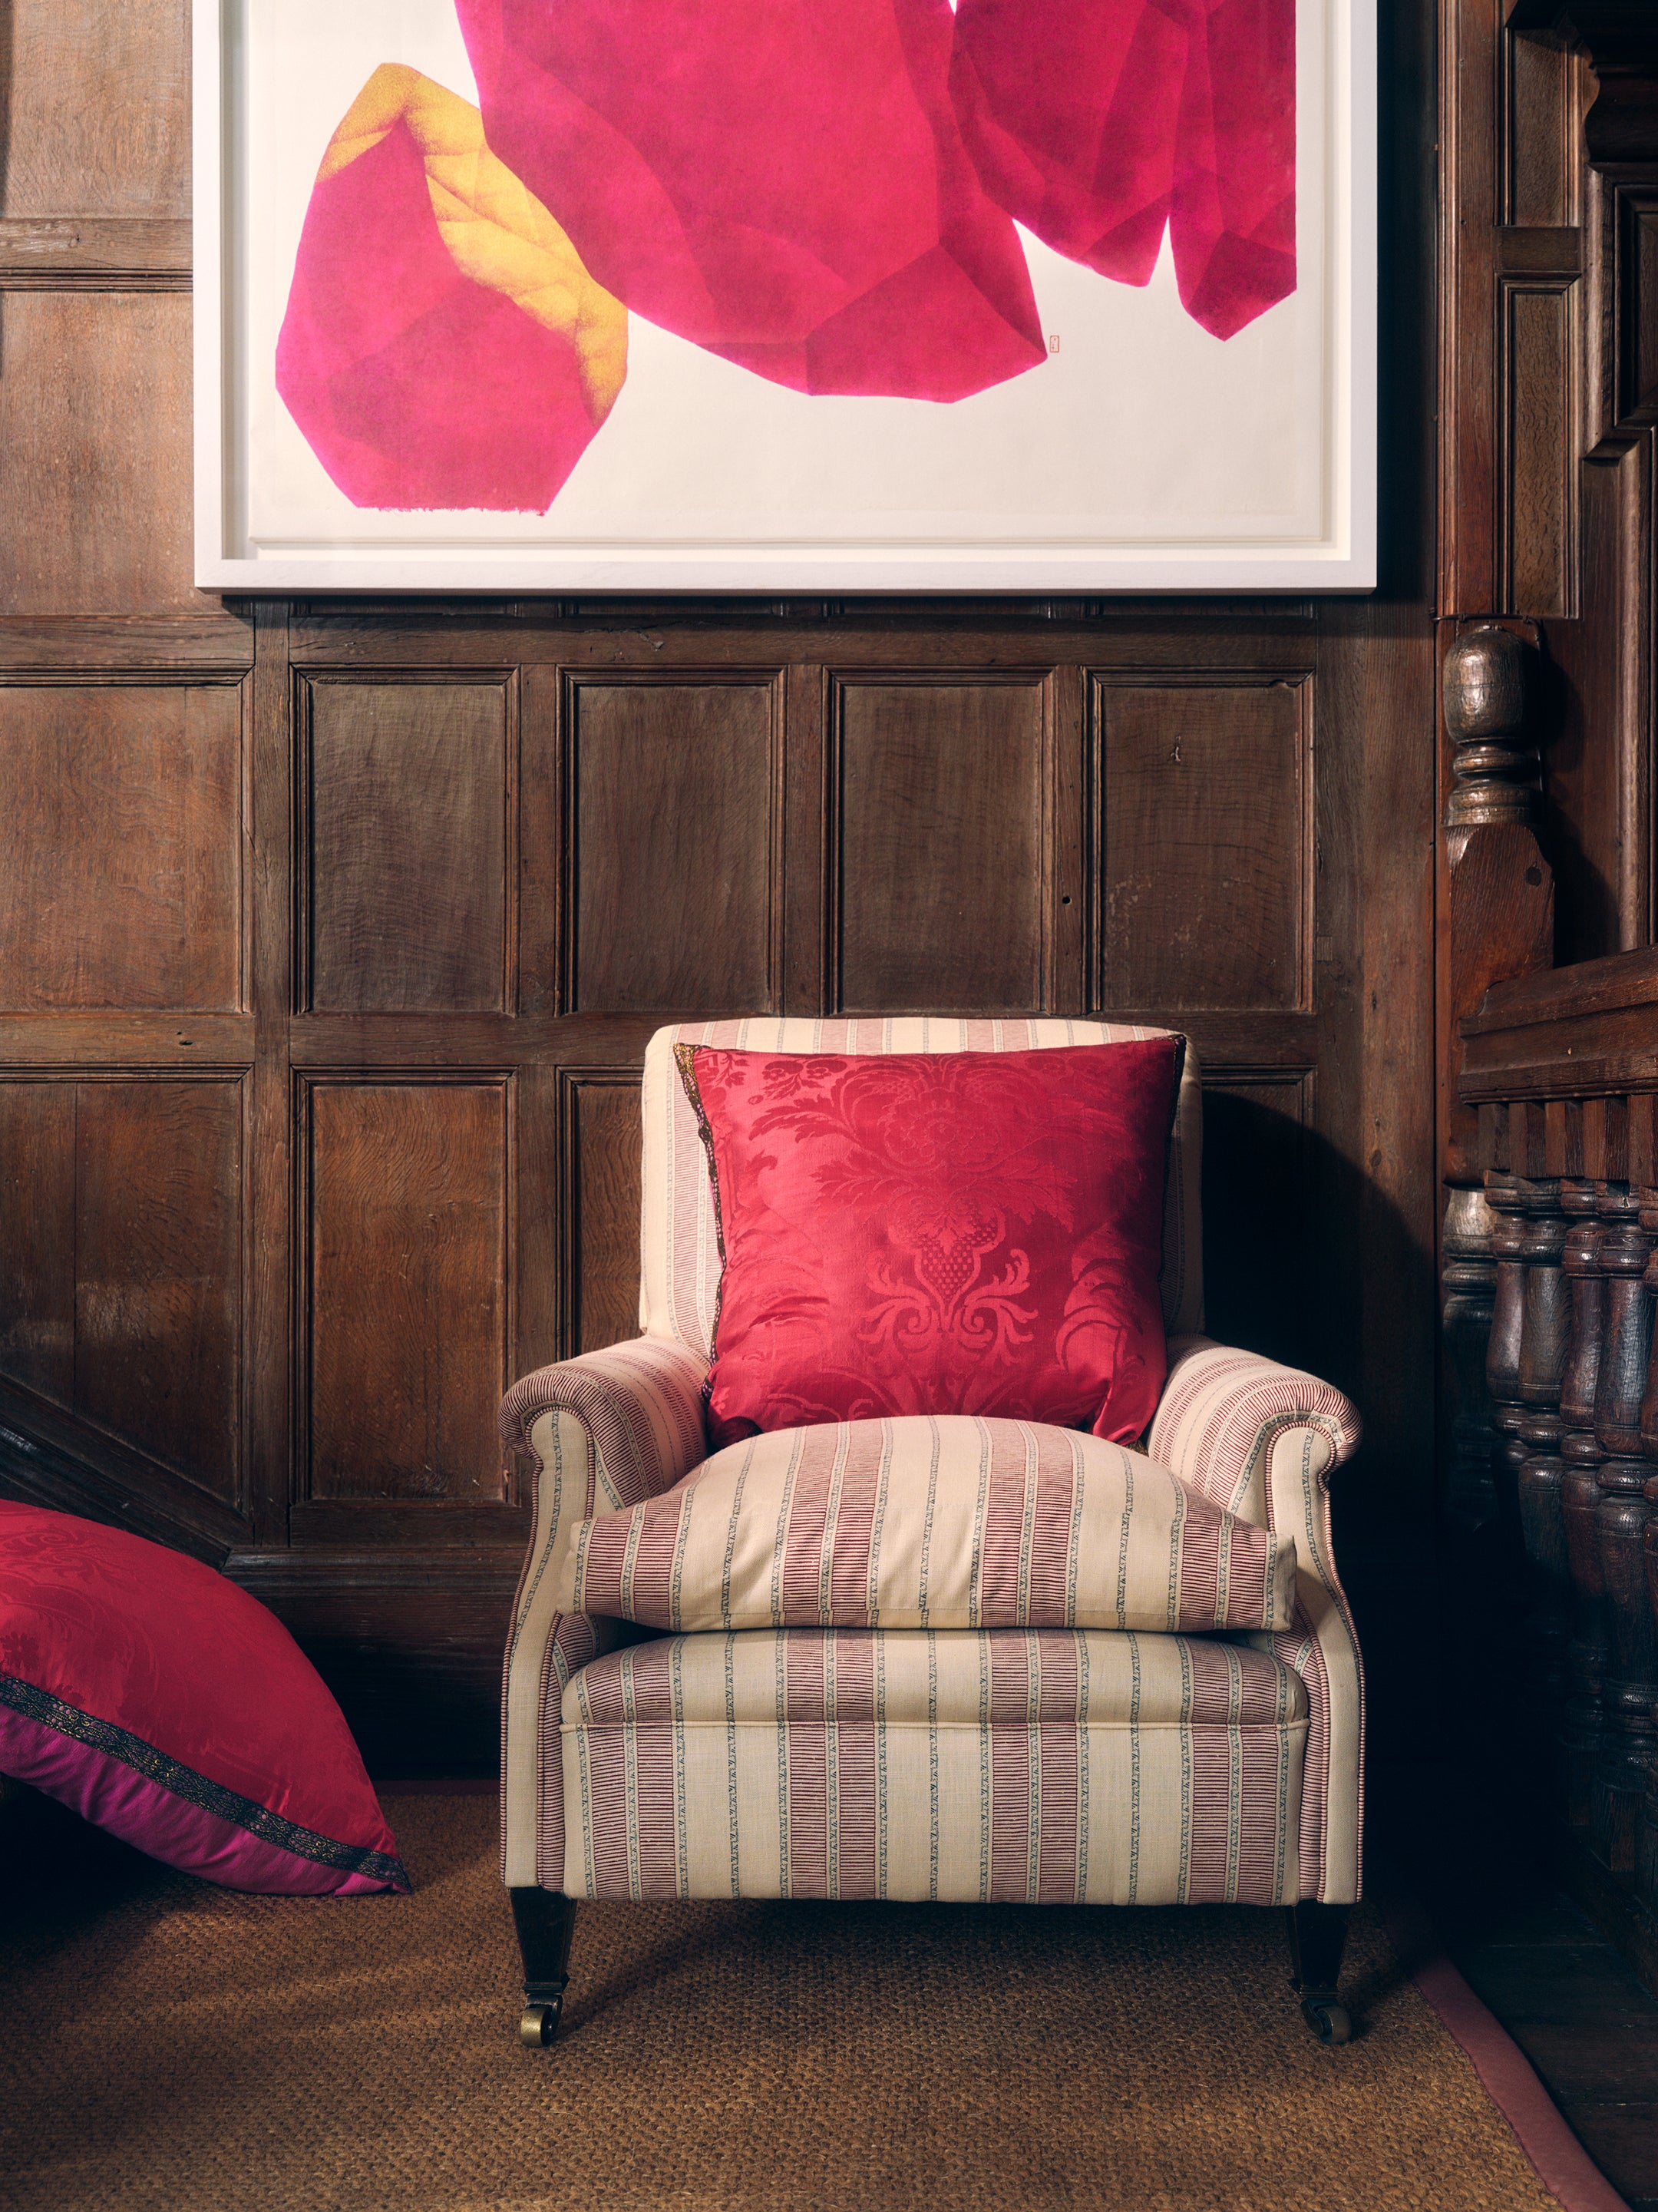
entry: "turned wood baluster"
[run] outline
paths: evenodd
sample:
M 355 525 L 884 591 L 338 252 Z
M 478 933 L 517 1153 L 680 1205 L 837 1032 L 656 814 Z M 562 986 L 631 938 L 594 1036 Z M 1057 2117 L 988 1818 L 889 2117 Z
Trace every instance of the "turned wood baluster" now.
M 1605 1595 L 1598 1540 L 1599 1470 L 1604 1457 L 1594 1431 L 1595 1392 L 1606 1322 L 1606 1283 L 1597 1264 L 1603 1229 L 1596 1212 L 1600 1186 L 1584 1177 L 1562 1181 L 1561 1205 L 1569 1225 L 1561 1260 L 1570 1299 L 1571 1327 L 1561 1392 L 1562 1516 L 1573 1592 L 1572 1632 L 1567 1656 L 1565 1698 L 1562 1715 L 1566 1814 L 1570 1826 L 1586 1827 L 1590 1824 L 1594 1771 L 1603 1735 L 1602 1710 L 1607 1651 Z
M 1486 1354 L 1493 1316 L 1497 1269 L 1491 1249 L 1496 1219 L 1481 1189 L 1457 1186 L 1449 1191 L 1443 1224 L 1442 1322 L 1454 1376 L 1455 1400 L 1445 1501 L 1448 1516 L 1473 1534 L 1487 1528 L 1496 1517 L 1497 1502 L 1491 1465 L 1493 1442 L 1491 1400 L 1485 1377 Z
M 1649 1902 L 1658 1905 L 1658 1335 L 1651 1345 L 1638 1426 L 1647 1466 L 1643 1500 L 1647 1513 L 1643 1534 L 1646 1589 L 1646 1624 L 1652 1647 L 1648 1720 L 1651 1732 L 1646 1787 L 1639 1815 L 1636 1857 L 1637 1883 Z M 1633 1097 L 1628 1101 L 1628 1154 L 1631 1194 L 1640 1201 L 1639 1226 L 1653 1246 L 1642 1277 L 1649 1332 L 1658 1311 L 1658 1099 L 1648 1095 Z
M 1496 1267 L 1492 1319 L 1486 1352 L 1485 1376 L 1495 1438 L 1492 1462 L 1498 1516 L 1516 1555 L 1522 1550 L 1518 1516 L 1517 1474 L 1527 1452 L 1518 1433 L 1526 1414 L 1519 1377 L 1524 1326 L 1526 1263 L 1523 1256 L 1528 1226 L 1524 1216 L 1528 1187 L 1517 1176 L 1496 1170 L 1486 1172 L 1485 1201 L 1495 1218 L 1491 1243 Z
M 1517 1435 L 1526 1454 L 1516 1473 L 1517 1504 L 1527 1565 L 1530 1602 L 1527 1621 L 1533 1708 L 1546 1717 L 1552 1738 L 1558 1744 L 1563 1729 L 1566 1655 L 1572 1595 L 1561 1498 L 1565 1467 L 1559 1449 L 1564 1431 L 1558 1410 L 1570 1336 L 1570 1294 L 1560 1264 L 1568 1224 L 1559 1205 L 1559 1180 L 1527 1178 L 1520 1255 L 1525 1265 L 1517 1386 L 1523 1411 Z M 1511 1159 L 1525 1140 L 1524 1122 L 1532 1122 L 1541 1142 L 1540 1109 L 1515 1108 L 1510 1140 Z
M 1606 1226 L 1599 1258 L 1607 1285 L 1606 1327 L 1596 1393 L 1595 1434 L 1606 1457 L 1599 1471 L 1598 1533 L 1611 1652 L 1603 1694 L 1605 1732 L 1596 1772 L 1593 1813 L 1595 1846 L 1613 1872 L 1631 1873 L 1637 1865 L 1638 1820 L 1655 1737 L 1651 1708 L 1658 1696 L 1658 1643 L 1646 1584 L 1644 1534 L 1653 1509 L 1644 1495 L 1648 1474 L 1640 1424 L 1652 1348 L 1653 1302 L 1643 1279 L 1655 1240 L 1641 1225 L 1639 1202 L 1624 1185 L 1609 1183 L 1598 1208 Z
M 1526 1185 L 1504 1170 L 1487 1168 L 1485 1197 L 1493 1221 L 1491 1241 L 1495 1279 L 1485 1365 L 1491 1426 L 1490 1469 L 1497 1513 L 1485 1534 L 1484 1604 L 1485 1664 L 1510 1735 L 1509 1765 L 1517 1766 L 1527 1759 L 1533 1741 L 1532 1698 L 1515 1698 L 1512 1686 L 1528 1678 L 1532 1645 L 1524 1625 L 1530 1601 L 1529 1575 L 1520 1513 L 1519 1473 L 1528 1450 L 1519 1432 L 1527 1413 L 1520 1392 L 1520 1365 L 1523 1332 L 1526 1265 L 1521 1255 L 1528 1225 L 1524 1216 Z M 1492 1147 L 1482 1127 L 1481 1155 L 1489 1161 Z M 1504 1131 L 1498 1157 L 1507 1154 Z

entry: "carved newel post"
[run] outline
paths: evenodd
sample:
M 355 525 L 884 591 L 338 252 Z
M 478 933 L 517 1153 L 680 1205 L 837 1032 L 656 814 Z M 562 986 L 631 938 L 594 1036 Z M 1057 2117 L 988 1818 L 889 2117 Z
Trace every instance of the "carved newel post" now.
M 1459 1569 L 1485 1601 L 1469 1659 L 1507 1675 L 1519 1651 L 1506 1650 L 1521 1556 L 1516 1479 L 1524 1457 L 1518 1366 L 1523 1316 L 1522 1200 L 1483 1187 L 1476 1111 L 1456 1102 L 1462 1019 L 1475 1012 L 1491 984 L 1552 963 L 1552 881 L 1532 829 L 1540 775 L 1537 750 L 1527 729 L 1531 649 L 1514 633 L 1484 623 L 1457 635 L 1445 653 L 1441 676 L 1444 726 L 1453 750 L 1445 823 L 1449 964 L 1445 1043 L 1451 1104 L 1446 1130 L 1443 1313 L 1448 1375 L 1456 1396 L 1442 1480 L 1448 1517 L 1467 1553 Z M 1489 1318 L 1490 1361 L 1480 1358 Z M 1494 1455 L 1490 1424 L 1500 1431 Z
M 1461 632 L 1447 651 L 1441 683 L 1446 730 L 1454 748 L 1452 764 L 1454 786 L 1447 808 L 1446 828 L 1454 833 L 1487 825 L 1527 824 L 1534 818 L 1540 776 L 1538 749 L 1527 732 L 1530 649 L 1522 637 L 1497 623 L 1479 623 Z

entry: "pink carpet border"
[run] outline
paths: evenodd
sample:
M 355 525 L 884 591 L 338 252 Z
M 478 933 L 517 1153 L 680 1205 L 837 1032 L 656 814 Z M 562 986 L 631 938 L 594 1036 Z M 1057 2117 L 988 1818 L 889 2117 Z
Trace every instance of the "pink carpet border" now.
M 1585 2151 L 1522 2051 L 1446 1956 L 1429 1917 L 1414 1900 L 1390 1893 L 1378 1900 L 1389 1937 L 1418 1990 L 1467 2057 L 1542 2183 L 1566 2212 L 1629 2212 L 1626 2204 Z

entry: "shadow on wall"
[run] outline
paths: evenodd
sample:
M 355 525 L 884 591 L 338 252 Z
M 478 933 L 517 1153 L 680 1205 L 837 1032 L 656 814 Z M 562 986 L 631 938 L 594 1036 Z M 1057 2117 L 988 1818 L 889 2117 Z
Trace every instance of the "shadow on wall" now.
M 1432 1372 L 1432 1348 L 1412 1341 L 1436 1328 L 1437 1295 L 1433 1253 L 1412 1238 L 1405 1218 L 1368 1176 L 1301 1118 L 1312 1103 L 1298 1079 L 1206 1087 L 1203 1188 L 1206 1334 L 1316 1373 L 1351 1396 L 1364 1419 L 1365 1441 L 1335 1480 L 1333 1509 L 1337 1561 L 1357 1619 L 1367 1667 L 1370 1759 L 1435 1756 L 1424 1740 L 1424 1717 L 1440 1711 L 1442 1672 L 1434 1404 L 1404 1401 L 1390 1377 Z

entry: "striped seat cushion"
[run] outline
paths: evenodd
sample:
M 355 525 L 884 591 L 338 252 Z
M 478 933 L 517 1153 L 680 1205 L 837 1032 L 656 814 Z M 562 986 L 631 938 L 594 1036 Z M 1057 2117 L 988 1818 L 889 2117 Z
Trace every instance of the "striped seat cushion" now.
M 966 1416 L 912 1416 L 773 1431 L 726 1448 L 659 1498 L 574 1525 L 557 1559 L 556 1601 L 562 1609 L 680 1631 L 815 1626 L 915 1628 L 1088 1627 L 1149 1632 L 1287 1629 L 1296 1605 L 1296 1545 L 1226 1511 L 1152 1460 L 1100 1438 L 1035 1423 Z
M 898 1725 L 1090 1724 L 1278 1726 L 1308 1717 L 1303 1680 L 1272 1654 L 1247 1644 L 1111 1632 L 1049 1629 L 890 1633 L 867 1630 L 756 1632 L 659 1638 L 596 1657 L 573 1675 L 563 1693 L 563 1725 L 594 1727 L 675 1723 L 778 1727 L 780 1722 Z
M 1086 1631 L 793 1631 L 666 1637 L 594 1658 L 571 1678 L 562 1699 L 563 1884 L 571 1895 L 631 1898 L 774 1896 L 1156 1904 L 1221 1900 L 1280 1905 L 1299 1894 L 1298 1829 L 1309 1708 L 1302 1679 L 1270 1653 L 1231 1643 Z

